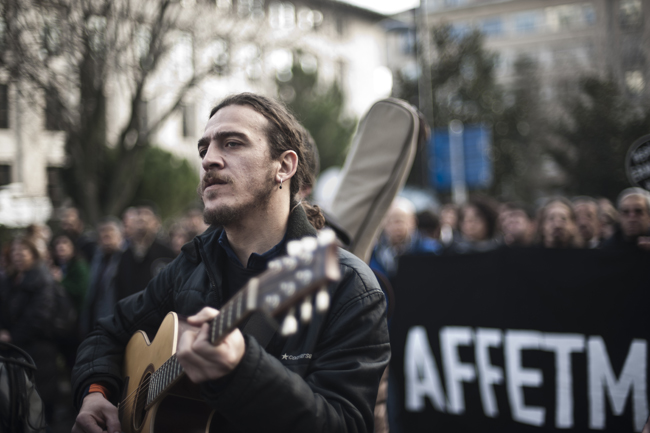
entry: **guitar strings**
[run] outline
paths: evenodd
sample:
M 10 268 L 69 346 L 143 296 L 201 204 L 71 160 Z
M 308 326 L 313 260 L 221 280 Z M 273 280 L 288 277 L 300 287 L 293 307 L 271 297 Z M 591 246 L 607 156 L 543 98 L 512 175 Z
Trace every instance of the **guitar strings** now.
M 147 387 L 152 377 L 151 375 L 141 383 L 127 396 L 120 402 L 120 406 L 126 405 L 127 403 L 130 404 L 130 400 L 133 400 L 136 396 L 136 392 L 138 395 L 140 390 L 141 391 L 146 385 Z
M 154 374 L 159 370 L 154 371 L 154 373 L 150 374 L 148 378 L 143 381 L 128 395 L 119 403 L 120 407 L 131 403 L 131 401 L 137 397 L 145 387 L 148 387 L 149 383 L 152 379 Z M 216 331 L 216 316 L 211 323 L 211 328 L 214 328 Z M 143 399 L 144 403 L 145 405 L 147 399 Z M 142 409 L 137 407 L 136 405 L 136 409 L 138 410 Z M 221 335 L 220 332 L 216 334 Z M 170 385 L 168 384 L 165 388 L 166 388 Z
M 132 400 L 136 398 L 144 388 L 148 387 L 149 383 L 153 377 L 152 373 L 148 378 L 143 381 L 127 396 L 119 403 L 122 407 L 122 405 L 130 404 Z M 145 400 L 145 404 L 146 402 L 146 398 Z
M 143 381 L 128 395 L 119 403 L 121 407 L 122 406 L 131 403 L 131 400 L 135 399 L 145 387 L 148 387 L 151 380 L 152 380 L 154 373 L 149 375 L 149 377 Z M 147 399 L 142 399 L 144 405 L 146 405 Z M 165 386 L 166 389 L 171 383 Z M 136 409 L 141 409 L 136 406 Z M 160 370 L 155 370 L 158 371 Z

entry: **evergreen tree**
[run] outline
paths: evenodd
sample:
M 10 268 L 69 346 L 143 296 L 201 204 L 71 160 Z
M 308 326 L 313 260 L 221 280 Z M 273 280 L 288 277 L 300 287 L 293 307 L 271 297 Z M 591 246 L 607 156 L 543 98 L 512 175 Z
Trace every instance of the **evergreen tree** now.
M 339 85 L 336 81 L 330 84 L 319 83 L 317 71 L 305 71 L 299 62 L 295 62 L 291 70 L 291 78 L 285 81 L 277 80 L 279 97 L 284 100 L 287 105 L 301 123 L 310 133 L 313 137 L 319 150 L 321 171 L 333 166 L 339 166 L 343 164 L 351 139 L 356 127 L 357 119 L 346 114 L 344 110 L 345 96 Z M 299 58 L 300 53 L 294 57 Z
M 557 128 L 558 135 L 565 140 L 564 146 L 548 150 L 568 175 L 567 192 L 574 194 L 600 196 L 615 199 L 619 192 L 630 185 L 625 172 L 625 160 L 628 149 L 636 139 L 650 132 L 650 107 L 642 105 L 624 93 L 613 80 L 587 77 L 580 80 L 578 95 L 565 100 L 564 105 L 570 117 Z
M 492 148 L 493 182 L 489 190 L 493 194 L 511 200 L 528 198 L 531 188 L 526 178 L 530 173 L 525 164 L 532 163 L 525 153 L 532 147 L 526 144 L 531 134 L 529 117 L 537 114 L 534 94 L 538 90 L 526 86 L 524 81 L 511 92 L 507 92 L 496 82 L 495 71 L 496 55 L 484 49 L 484 36 L 477 30 L 459 34 L 451 25 L 442 25 L 432 29 L 431 34 L 434 59 L 431 68 L 431 82 L 433 98 L 433 129 L 446 129 L 452 120 L 459 120 L 465 124 L 482 124 L 492 130 Z M 398 76 L 396 81 L 397 97 L 419 105 L 417 82 Z M 518 65 L 518 76 L 523 78 L 534 70 L 534 64 L 523 61 Z M 417 183 L 417 179 L 425 179 L 429 177 L 411 173 L 408 183 Z
M 135 192 L 134 203 L 144 200 L 152 201 L 158 205 L 161 217 L 165 219 L 176 216 L 179 212 L 187 209 L 198 202 L 197 187 L 199 180 L 198 172 L 186 159 L 180 158 L 158 147 L 150 147 L 145 151 L 142 180 Z

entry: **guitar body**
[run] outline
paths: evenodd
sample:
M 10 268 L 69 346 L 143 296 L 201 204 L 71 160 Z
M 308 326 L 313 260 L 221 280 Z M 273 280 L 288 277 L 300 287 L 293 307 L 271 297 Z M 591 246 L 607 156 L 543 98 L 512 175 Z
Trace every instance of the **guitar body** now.
M 126 348 L 123 375 L 125 382 L 125 389 L 119 410 L 122 429 L 125 433 L 170 433 L 175 432 L 202 433 L 208 431 L 212 413 L 200 397 L 198 387 L 194 385 L 185 377 L 148 408 L 145 408 L 149 381 L 153 372 L 161 367 L 176 352 L 179 335 L 184 328 L 176 313 L 171 312 L 164 319 L 153 341 L 150 341 L 145 332 L 139 331 L 132 336 Z

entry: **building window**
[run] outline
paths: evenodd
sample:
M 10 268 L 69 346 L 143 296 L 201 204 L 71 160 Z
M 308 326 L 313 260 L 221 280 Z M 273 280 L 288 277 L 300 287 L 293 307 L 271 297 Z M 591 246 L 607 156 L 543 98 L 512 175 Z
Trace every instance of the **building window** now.
M 11 165 L 5 164 L 0 164 L 0 186 L 2 186 L 7 185 L 11 183 Z
M 45 129 L 51 131 L 58 131 L 62 129 L 60 120 L 61 110 L 61 105 L 56 94 L 47 93 L 45 100 Z
M 62 204 L 64 196 L 62 183 L 60 174 L 61 168 L 57 167 L 47 167 L 46 171 L 47 177 L 47 193 L 52 203 L 53 207 L 57 208 Z
M 87 20 L 86 30 L 88 34 L 88 38 L 90 47 L 93 52 L 98 53 L 103 51 L 104 49 L 106 37 L 106 26 L 107 24 L 106 17 L 102 16 L 94 15 Z
M 517 33 L 533 33 L 536 31 L 537 23 L 537 11 L 528 11 L 516 14 L 515 15 L 515 28 Z
M 231 11 L 232 9 L 232 0 L 215 0 L 216 8 L 222 10 L 227 11 Z
M 8 90 L 8 86 L 5 84 L 0 84 L 0 128 L 6 129 L 9 128 L 9 111 Z
M 414 30 L 409 29 L 408 31 L 400 32 L 399 37 L 400 52 L 407 55 L 416 53 L 416 36 Z
M 492 36 L 498 36 L 503 34 L 503 23 L 501 17 L 494 17 L 483 20 L 481 24 L 481 29 L 482 33 L 489 37 Z
M 635 95 L 640 95 L 645 88 L 645 80 L 643 74 L 641 70 L 635 70 L 631 71 L 627 71 L 625 74 L 625 80 L 626 86 L 629 92 Z
M 335 20 L 335 26 L 337 35 L 342 36 L 344 35 L 345 31 L 345 25 L 343 17 L 339 16 L 337 16 Z
M 211 42 L 207 49 L 205 58 L 210 60 L 212 70 L 218 75 L 222 76 L 228 74 L 229 59 L 229 47 L 227 41 L 220 39 L 218 39 Z
M 55 20 L 51 18 L 45 18 L 41 32 L 42 40 L 42 44 L 46 51 L 50 56 L 55 56 L 60 54 L 61 48 L 61 41 L 60 32 L 58 28 L 57 24 Z
M 619 20 L 621 28 L 626 29 L 637 29 L 641 27 L 643 23 L 643 13 L 641 0 L 622 0 L 620 4 L 619 13 Z
M 468 22 L 460 21 L 452 24 L 450 32 L 451 37 L 454 38 L 460 39 L 468 35 L 473 29 Z
M 269 21 L 272 28 L 282 30 L 292 30 L 295 26 L 296 23 L 295 8 L 293 4 L 289 2 L 275 2 L 269 5 Z
M 0 50 L 4 50 L 5 49 L 6 39 L 6 27 L 5 23 L 3 19 L 0 19 Z

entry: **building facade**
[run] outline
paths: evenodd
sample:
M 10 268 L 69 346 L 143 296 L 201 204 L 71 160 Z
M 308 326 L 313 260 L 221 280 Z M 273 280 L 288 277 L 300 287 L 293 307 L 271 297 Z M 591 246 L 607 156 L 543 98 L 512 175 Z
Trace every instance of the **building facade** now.
M 143 106 L 138 108 L 142 123 L 158 118 L 168 111 L 191 68 L 198 68 L 209 62 L 213 72 L 185 94 L 181 107 L 165 120 L 151 137 L 150 142 L 199 166 L 195 144 L 201 134 L 212 106 L 226 95 L 246 91 L 258 92 L 269 96 L 277 96 L 277 82 L 290 78 L 292 64 L 298 62 L 305 71 L 318 71 L 319 81 L 325 84 L 337 80 L 347 97 L 346 110 L 352 115 L 361 116 L 376 100 L 390 95 L 390 74 L 386 66 L 385 33 L 378 24 L 385 16 L 333 0 L 299 0 L 292 2 L 252 0 L 184 0 L 181 4 L 189 12 L 200 12 L 195 26 L 218 23 L 234 25 L 229 39 L 215 38 L 200 48 L 189 32 L 179 31 L 165 62 L 143 90 Z M 66 135 L 48 118 L 54 107 L 49 106 L 45 98 L 39 105 L 22 97 L 21 87 L 27 84 L 12 78 L 0 65 L 0 224 L 15 227 L 44 222 L 51 216 L 53 202 L 56 207 L 64 199 L 58 173 L 68 162 L 65 149 Z M 116 142 L 129 118 L 130 109 L 129 88 L 118 75 L 106 78 L 106 128 L 109 143 Z M 237 24 L 245 26 L 254 37 L 237 39 Z M 55 30 L 41 34 L 44 44 L 51 43 Z M 4 40 L 6 26 L 0 22 L 0 39 Z M 288 100 L 296 95 L 279 94 L 281 98 Z M 132 42 L 136 51 L 140 42 L 137 38 Z
M 631 94 L 642 98 L 650 95 L 650 0 L 425 0 L 425 8 L 430 26 L 448 22 L 458 34 L 477 28 L 485 35 L 486 48 L 498 54 L 497 75 L 500 82 L 507 83 L 513 79 L 514 65 L 518 58 L 526 57 L 536 63 L 543 83 L 543 95 L 550 100 L 574 84 L 577 77 L 584 74 L 594 74 L 604 78 L 611 77 Z

